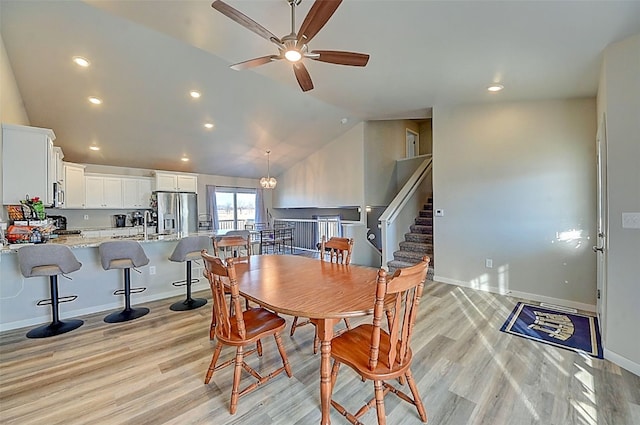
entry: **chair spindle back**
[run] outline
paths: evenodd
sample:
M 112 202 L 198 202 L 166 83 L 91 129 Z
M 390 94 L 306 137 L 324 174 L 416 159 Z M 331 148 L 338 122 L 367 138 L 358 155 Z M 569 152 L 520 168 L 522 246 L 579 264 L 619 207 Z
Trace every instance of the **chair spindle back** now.
M 386 271 L 382 269 L 378 272 L 370 352 L 369 365 L 371 371 L 375 369 L 379 361 L 384 361 L 389 369 L 397 362 L 402 366 L 410 348 L 410 344 L 419 304 L 422 294 L 430 258 L 425 256 L 420 263 L 410 267 L 397 270 L 395 274 L 388 280 Z M 389 346 L 381 347 L 380 340 L 382 319 L 385 314 L 385 304 L 389 328 L 390 342 Z M 394 305 L 389 305 L 391 297 Z
M 354 241 L 352 238 L 332 237 L 327 241 L 325 236 L 323 235 L 321 243 L 321 252 L 320 256 L 321 260 L 325 261 L 325 255 L 329 253 L 331 263 L 335 257 L 337 263 L 346 265 L 350 264 Z
M 236 321 L 238 333 L 242 339 L 246 338 L 246 331 L 240 299 L 234 262 L 235 258 L 228 258 L 225 265 L 221 259 L 210 255 L 204 250 L 201 252 L 205 267 L 204 274 L 208 279 L 212 293 L 213 303 L 213 313 L 215 316 L 216 332 L 228 338 L 231 334 L 231 320 Z M 231 309 L 227 304 L 225 296 L 225 286 L 222 278 L 229 281 L 229 286 Z M 233 318 L 230 314 L 230 310 L 233 314 Z

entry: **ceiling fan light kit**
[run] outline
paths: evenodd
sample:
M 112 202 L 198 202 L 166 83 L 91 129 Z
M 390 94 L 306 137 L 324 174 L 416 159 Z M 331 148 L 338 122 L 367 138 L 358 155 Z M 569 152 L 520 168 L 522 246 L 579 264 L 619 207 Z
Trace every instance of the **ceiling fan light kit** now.
M 279 51 L 278 55 L 270 55 L 257 58 L 231 65 L 231 69 L 240 70 L 251 68 L 275 61 L 284 59 L 293 64 L 294 74 L 302 90 L 306 92 L 314 88 L 310 75 L 303 63 L 303 59 L 310 59 L 322 62 L 343 65 L 365 67 L 369 59 L 369 54 L 341 51 L 317 50 L 309 51 L 308 44 L 311 40 L 325 25 L 340 5 L 343 0 L 316 0 L 309 11 L 297 33 L 295 31 L 295 8 L 300 4 L 302 0 L 288 0 L 291 11 L 291 33 L 279 38 L 244 14 L 220 0 L 216 0 L 211 4 L 214 9 L 248 29 L 275 44 Z

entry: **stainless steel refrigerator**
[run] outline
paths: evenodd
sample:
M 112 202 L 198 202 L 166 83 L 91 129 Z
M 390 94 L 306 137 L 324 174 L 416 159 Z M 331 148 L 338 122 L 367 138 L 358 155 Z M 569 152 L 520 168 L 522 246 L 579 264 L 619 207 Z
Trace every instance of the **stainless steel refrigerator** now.
M 157 202 L 156 206 L 157 220 L 157 232 L 160 234 L 185 234 L 196 233 L 198 229 L 198 218 L 197 193 L 173 192 L 167 192 L 157 191 L 154 192 Z

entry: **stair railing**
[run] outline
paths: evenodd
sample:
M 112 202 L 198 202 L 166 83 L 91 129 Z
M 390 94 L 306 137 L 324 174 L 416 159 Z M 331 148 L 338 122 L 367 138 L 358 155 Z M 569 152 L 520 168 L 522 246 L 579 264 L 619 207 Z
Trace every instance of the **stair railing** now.
M 432 190 L 431 178 L 432 164 L 432 157 L 430 156 L 422 162 L 379 218 L 379 226 L 381 230 L 382 258 L 382 267 L 388 269 L 387 263 L 393 259 L 393 253 L 398 249 L 400 241 L 404 240 L 404 235 L 408 230 L 410 225 L 414 223 L 417 212 L 422 209 L 422 206 Z

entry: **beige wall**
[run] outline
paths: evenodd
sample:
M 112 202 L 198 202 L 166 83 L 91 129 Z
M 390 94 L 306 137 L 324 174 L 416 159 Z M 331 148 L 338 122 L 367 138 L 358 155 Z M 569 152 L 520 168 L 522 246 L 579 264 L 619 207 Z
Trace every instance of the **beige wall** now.
M 0 35 L 0 123 L 6 123 L 24 125 L 29 125 L 29 121 L 15 78 L 12 68 L 7 55 L 2 37 Z M 0 161 L 0 199 L 2 199 L 2 161 Z M 5 213 L 4 209 L 0 209 L 0 217 L 6 219 Z M 0 130 L 0 152 L 2 152 L 2 133 Z
M 365 169 L 365 199 L 367 205 L 376 206 L 387 206 L 397 193 L 396 180 L 396 161 L 405 157 L 407 120 L 390 120 L 388 121 L 370 121 L 365 124 L 365 142 L 364 147 Z
M 622 213 L 640 212 L 640 34 L 612 45 L 606 48 L 598 96 L 598 118 L 606 117 L 607 162 L 608 228 L 604 230 L 608 237 L 605 253 L 607 259 L 604 321 L 605 357 L 640 375 L 640 344 L 637 339 L 640 316 L 640 229 L 622 228 Z
M 433 108 L 433 161 L 434 209 L 444 209 L 444 216 L 434 219 L 435 271 L 437 280 L 494 291 L 519 295 L 530 299 L 594 309 L 596 289 L 594 254 L 590 248 L 595 239 L 595 160 L 596 110 L 595 99 L 579 99 Z M 581 232 L 576 240 L 561 240 L 562 233 L 574 230 Z M 486 258 L 493 259 L 493 269 L 485 268 Z
M 279 208 L 363 206 L 364 171 L 363 148 L 364 123 L 359 123 L 347 132 L 277 177 L 278 185 L 273 193 L 273 207 Z

